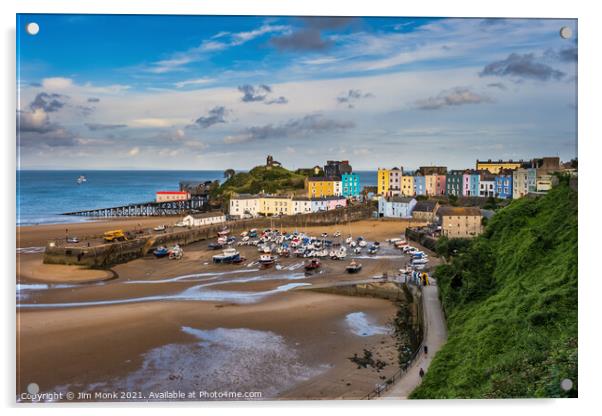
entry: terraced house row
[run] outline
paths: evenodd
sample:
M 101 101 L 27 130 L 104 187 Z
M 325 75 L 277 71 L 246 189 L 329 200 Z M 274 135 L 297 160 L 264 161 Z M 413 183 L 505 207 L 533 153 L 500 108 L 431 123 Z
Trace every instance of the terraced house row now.
M 229 214 L 234 217 L 241 218 L 252 218 L 260 216 L 290 215 L 302 214 L 325 211 L 346 207 L 347 205 L 347 199 L 342 196 L 331 196 L 315 198 L 310 198 L 302 196 L 284 195 L 268 195 L 261 194 L 257 195 L 245 194 L 232 196 L 229 203 Z
M 445 166 L 424 166 L 413 172 L 404 172 L 403 167 L 395 167 L 391 169 L 378 168 L 377 176 L 377 195 L 385 197 L 401 196 L 410 197 L 421 195 L 428 196 L 445 195 L 449 196 L 478 197 L 493 197 L 505 199 L 522 197 L 529 193 L 544 193 L 550 190 L 554 183 L 554 173 L 571 170 L 561 164 L 559 157 L 544 157 L 528 161 L 498 160 L 476 161 L 475 169 L 455 170 L 448 171 Z

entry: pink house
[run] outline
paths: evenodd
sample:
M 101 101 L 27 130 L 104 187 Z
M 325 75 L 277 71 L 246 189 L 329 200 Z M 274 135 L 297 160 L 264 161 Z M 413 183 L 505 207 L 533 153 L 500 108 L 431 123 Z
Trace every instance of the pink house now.
M 462 177 L 462 196 L 466 196 L 470 195 L 470 174 L 466 173 L 464 173 Z
M 335 209 L 340 206 L 344 207 L 348 204 L 346 198 L 342 197 L 326 197 L 327 210 L 331 210 Z
M 436 184 L 436 194 L 439 195 L 444 195 L 446 192 L 446 175 L 437 175 Z

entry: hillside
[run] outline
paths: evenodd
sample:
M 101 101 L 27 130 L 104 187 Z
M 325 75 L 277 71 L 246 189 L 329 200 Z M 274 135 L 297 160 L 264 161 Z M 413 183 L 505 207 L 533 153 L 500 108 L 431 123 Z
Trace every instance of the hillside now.
M 304 188 L 304 184 L 305 176 L 293 172 L 281 167 L 275 166 L 268 168 L 265 166 L 258 166 L 247 172 L 241 172 L 234 175 L 226 181 L 215 191 L 214 196 L 223 196 L 227 198 L 234 193 L 240 194 L 245 193 L 256 194 L 261 192 L 270 193 L 277 193 L 294 192 Z
M 412 394 L 411 398 L 507 398 L 530 397 L 577 397 L 577 194 L 564 182 L 544 196 L 537 199 L 523 198 L 500 210 L 490 221 L 483 235 L 462 248 L 450 263 L 438 267 L 436 272 L 449 327 L 449 340 L 435 358 L 422 384 Z M 560 387 L 560 381 L 566 378 L 573 380 L 573 389 L 566 393 Z

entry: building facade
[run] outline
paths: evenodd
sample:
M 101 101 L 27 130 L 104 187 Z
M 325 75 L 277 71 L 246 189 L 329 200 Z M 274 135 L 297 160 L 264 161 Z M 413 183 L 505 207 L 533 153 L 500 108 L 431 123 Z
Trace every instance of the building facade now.
M 394 196 L 386 198 L 382 196 L 378 198 L 378 212 L 380 217 L 393 218 L 400 218 L 404 219 L 411 218 L 413 209 L 417 202 L 414 198 L 408 197 Z
M 292 206 L 293 206 L 291 197 L 286 195 L 264 195 L 259 198 L 259 208 L 258 210 L 259 214 L 266 216 L 281 215 L 291 215 L 293 212 Z
M 359 197 L 361 188 L 359 175 L 356 173 L 345 173 L 341 176 L 342 190 L 342 196 L 349 198 L 355 198 Z
M 436 195 L 445 195 L 446 193 L 446 182 L 447 180 L 446 175 L 443 175 L 439 174 L 438 176 L 437 174 L 436 185 Z
M 463 190 L 462 196 L 479 196 L 479 184 L 480 174 L 477 172 L 465 172 L 463 175 Z
M 513 178 L 513 187 L 512 191 L 513 191 L 512 195 L 513 199 L 517 199 L 523 197 L 529 193 L 528 178 L 529 180 L 529 169 L 520 168 L 514 171 L 512 176 Z
M 502 170 L 499 174 L 495 176 L 496 197 L 503 199 L 509 199 L 513 198 L 513 172 L 508 170 Z
M 436 217 L 436 213 L 439 207 L 439 203 L 436 201 L 430 201 L 418 201 L 414 207 L 412 214 L 412 216 L 414 219 L 431 223 L 435 221 Z
M 389 175 L 390 169 L 379 168 L 377 172 L 377 195 L 388 196 L 389 184 Z
M 259 215 L 259 197 L 254 195 L 246 194 L 240 194 L 230 198 L 229 207 L 229 214 L 240 218 L 251 217 L 255 217 Z
M 312 212 L 311 199 L 310 199 L 306 197 L 293 197 L 292 200 L 292 206 L 293 214 L 303 214 L 310 213 Z
M 446 194 L 449 196 L 458 196 L 458 197 L 463 195 L 463 171 L 457 170 L 451 170 L 446 176 Z
M 352 167 L 347 160 L 339 161 L 330 161 L 332 160 L 326 162 L 326 165 L 324 165 L 324 175 L 332 177 L 340 177 L 344 174 L 352 173 Z
M 490 173 L 495 174 L 499 173 L 500 170 L 504 169 L 508 169 L 512 170 L 521 168 L 525 163 L 523 160 L 517 161 L 510 160 L 506 161 L 501 160 L 493 161 L 490 159 L 486 161 L 481 161 L 477 160 L 475 169 L 478 171 L 483 170 L 488 170 Z
M 335 195 L 335 182 L 341 182 L 336 179 L 338 178 L 328 177 L 311 177 L 306 179 L 306 184 L 307 194 L 308 198 L 318 198 Z
M 414 195 L 426 195 L 426 182 L 425 177 L 420 175 L 416 175 L 413 180 L 414 184 Z
M 431 174 L 423 176 L 425 181 L 425 194 L 429 196 L 432 196 L 437 194 L 437 175 Z
M 496 193 L 495 194 L 496 188 L 496 176 L 489 173 L 485 173 L 481 172 L 479 179 L 479 196 L 484 197 L 495 197 Z
M 451 238 L 472 238 L 477 236 L 482 233 L 483 229 L 482 224 L 482 214 L 480 209 L 475 207 L 459 207 L 443 206 L 438 209 L 437 214 L 438 220 L 441 227 L 441 231 L 442 235 Z
M 414 180 L 414 176 L 410 175 L 403 175 L 401 179 L 401 194 L 404 196 L 414 196 L 415 194 Z

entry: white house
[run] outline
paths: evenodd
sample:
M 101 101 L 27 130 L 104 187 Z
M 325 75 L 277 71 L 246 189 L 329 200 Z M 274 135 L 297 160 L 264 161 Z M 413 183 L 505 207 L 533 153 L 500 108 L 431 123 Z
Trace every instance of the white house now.
M 335 196 L 341 196 L 343 192 L 342 187 L 342 181 L 340 180 L 335 180 L 334 183 L 334 187 L 333 192 Z
M 182 223 L 187 226 L 194 227 L 208 225 L 223 223 L 226 221 L 226 217 L 224 213 L 217 211 L 213 212 L 194 214 L 190 214 L 183 218 Z
M 302 214 L 311 213 L 312 211 L 312 206 L 311 201 L 309 198 L 305 197 L 293 197 L 292 202 L 293 206 L 292 207 L 293 214 Z
M 230 199 L 229 214 L 240 218 L 251 215 L 253 217 L 258 216 L 260 205 L 260 198 L 256 195 L 243 194 L 234 196 Z
M 378 211 L 380 217 L 399 218 L 412 218 L 412 213 L 417 203 L 416 199 L 409 197 L 394 196 L 387 198 L 383 197 L 379 197 L 378 202 Z

